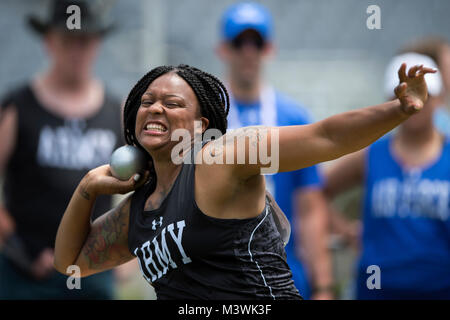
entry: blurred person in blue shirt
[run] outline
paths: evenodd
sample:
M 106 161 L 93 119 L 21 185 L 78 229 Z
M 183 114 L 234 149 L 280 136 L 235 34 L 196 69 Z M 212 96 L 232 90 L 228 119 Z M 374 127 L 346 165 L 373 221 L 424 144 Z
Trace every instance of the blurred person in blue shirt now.
M 263 65 L 272 55 L 274 50 L 273 39 L 273 23 L 271 15 L 267 9 L 260 4 L 249 2 L 233 4 L 224 12 L 220 26 L 221 41 L 217 48 L 217 53 L 227 67 L 227 83 L 231 104 L 228 119 L 228 129 L 234 129 L 246 126 L 262 125 L 271 126 L 286 126 L 307 124 L 311 122 L 311 117 L 304 107 L 276 90 L 263 80 Z M 286 249 L 288 263 L 292 271 L 295 284 L 304 299 L 333 299 L 333 285 L 331 258 L 327 248 L 328 232 L 327 206 L 321 190 L 322 181 L 317 165 L 297 171 L 266 175 L 266 188 L 272 193 L 280 207 L 284 211 L 292 226 L 292 234 Z
M 338 161 L 326 175 L 325 193 L 330 199 L 354 186 L 362 184 L 364 188 L 361 245 L 361 253 L 356 269 L 356 299 L 450 299 L 450 139 L 438 131 L 433 121 L 433 112 L 439 105 L 439 99 L 442 89 L 441 75 L 437 73 L 430 77 L 426 75 L 429 97 L 422 113 L 413 116 L 402 124 L 394 134 L 389 135 L 363 150 L 347 156 Z M 416 53 L 404 53 L 393 58 L 386 70 L 385 79 L 385 97 L 391 99 L 394 86 L 398 85 L 397 70 L 402 63 L 422 65 L 438 68 L 430 57 Z

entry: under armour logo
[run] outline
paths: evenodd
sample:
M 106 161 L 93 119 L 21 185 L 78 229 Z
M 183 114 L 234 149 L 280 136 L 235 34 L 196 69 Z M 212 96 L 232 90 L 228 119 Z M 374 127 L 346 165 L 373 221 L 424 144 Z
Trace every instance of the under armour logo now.
M 153 220 L 152 223 L 152 230 L 156 230 L 157 225 L 158 226 L 160 227 L 162 226 L 162 222 L 163 218 L 162 215 L 159 219 L 159 221 Z

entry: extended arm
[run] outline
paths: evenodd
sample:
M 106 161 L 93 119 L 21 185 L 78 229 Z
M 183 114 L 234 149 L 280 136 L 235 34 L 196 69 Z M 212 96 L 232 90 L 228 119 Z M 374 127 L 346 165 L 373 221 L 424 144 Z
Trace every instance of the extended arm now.
M 413 114 L 421 110 L 427 98 L 427 92 L 424 74 L 434 72 L 433 70 L 417 66 L 410 69 L 407 77 L 406 72 L 406 67 L 404 63 L 399 71 L 400 84 L 395 90 L 398 99 L 381 104 L 332 116 L 324 120 L 309 125 L 272 128 L 258 127 L 238 129 L 230 135 L 228 134 L 206 147 L 202 157 L 207 158 L 212 154 L 223 158 L 224 162 L 230 164 L 230 159 L 234 160 L 234 166 L 235 176 L 244 179 L 260 174 L 262 168 L 270 167 L 272 172 L 282 171 L 292 171 L 313 165 L 320 162 L 328 161 L 359 150 L 369 145 L 407 119 Z M 252 155 L 256 155 L 256 161 L 252 161 Z M 246 142 L 239 144 L 239 139 Z M 267 153 L 272 156 L 264 158 Z M 268 165 L 267 160 L 271 161 Z
M 310 125 L 279 128 L 280 171 L 289 171 L 299 169 L 299 167 L 307 167 L 317 163 L 336 159 L 342 156 L 359 150 L 369 145 L 407 119 L 411 115 L 403 111 L 402 105 L 398 99 L 383 104 L 365 108 L 336 115 Z

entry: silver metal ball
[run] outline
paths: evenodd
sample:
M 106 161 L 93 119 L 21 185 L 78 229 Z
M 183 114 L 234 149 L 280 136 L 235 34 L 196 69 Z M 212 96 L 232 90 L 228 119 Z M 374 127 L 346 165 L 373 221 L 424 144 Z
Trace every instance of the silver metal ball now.
M 141 173 L 145 170 L 147 166 L 147 162 L 145 154 L 141 150 L 133 146 L 127 145 L 119 148 L 114 151 L 111 156 L 110 163 L 111 172 L 113 176 L 120 180 L 124 181 L 130 179 L 133 175 L 137 173 Z

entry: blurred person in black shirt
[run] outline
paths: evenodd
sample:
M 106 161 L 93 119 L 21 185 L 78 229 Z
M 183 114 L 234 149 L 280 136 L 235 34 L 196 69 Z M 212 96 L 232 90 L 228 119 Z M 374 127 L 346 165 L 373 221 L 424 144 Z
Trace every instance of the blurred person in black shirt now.
M 66 285 L 67 278 L 54 271 L 53 264 L 53 247 L 57 229 L 63 212 L 78 182 L 90 169 L 108 162 L 112 151 L 120 145 L 120 100 L 111 95 L 93 74 L 93 66 L 103 38 L 114 26 L 107 11 L 112 1 L 51 1 L 45 20 L 34 16 L 27 17 L 29 24 L 41 37 L 49 59 L 49 67 L 28 82 L 7 93 L 0 102 L 0 173 L 4 176 L 3 203 L 0 208 L 0 299 L 113 299 L 114 282 L 111 271 L 82 280 L 81 290 L 70 290 Z M 111 197 L 105 196 L 98 202 L 91 215 L 95 218 L 111 208 Z M 79 13 L 79 25 L 73 15 Z

